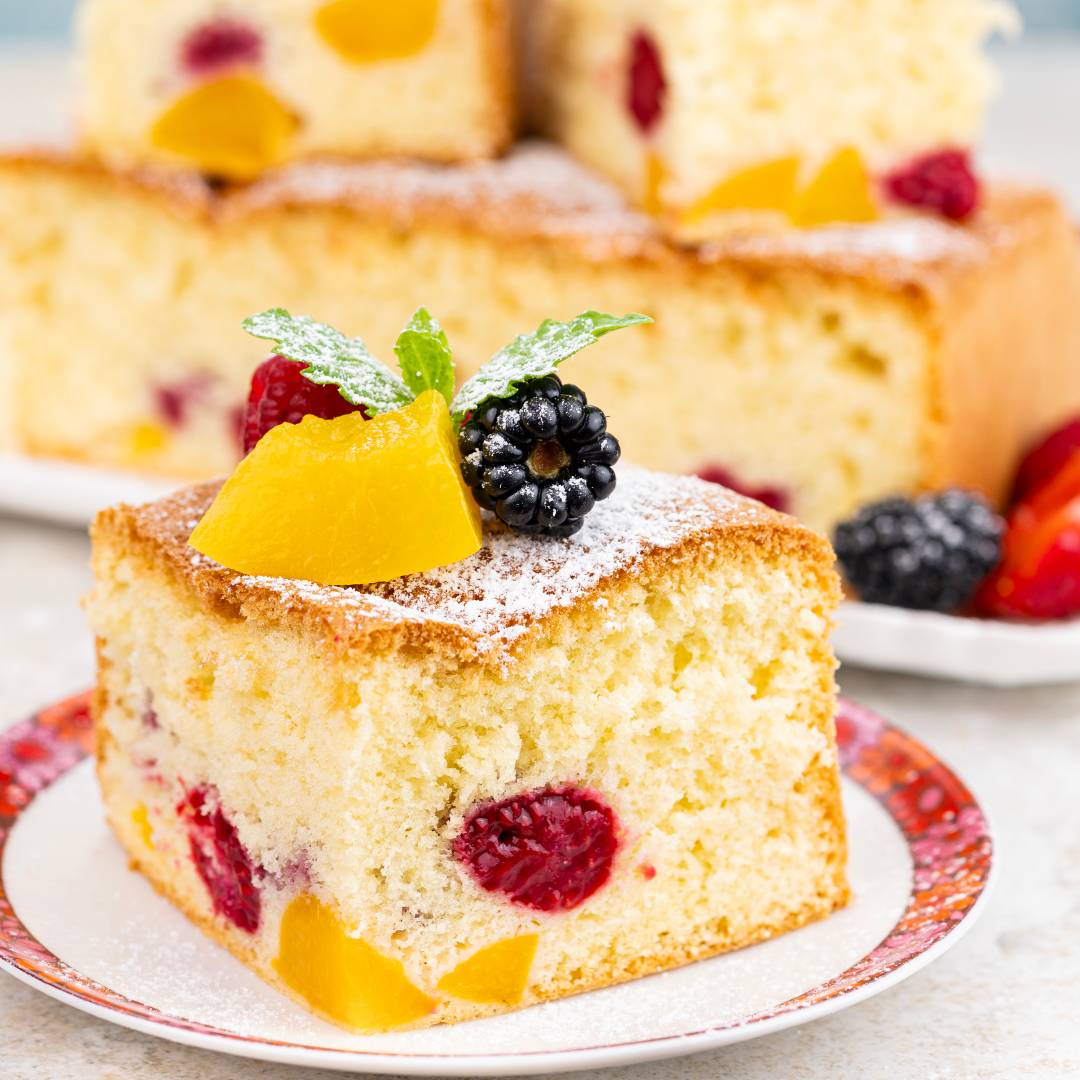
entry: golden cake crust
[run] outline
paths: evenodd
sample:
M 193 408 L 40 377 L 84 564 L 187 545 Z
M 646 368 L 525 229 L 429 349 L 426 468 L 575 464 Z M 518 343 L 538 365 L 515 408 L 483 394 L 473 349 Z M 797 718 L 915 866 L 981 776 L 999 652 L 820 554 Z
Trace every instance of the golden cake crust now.
M 191 587 L 204 603 L 220 613 L 287 626 L 323 636 L 336 653 L 395 647 L 437 649 L 450 661 L 504 664 L 535 634 L 564 617 L 575 604 L 594 602 L 603 588 L 662 574 L 667 567 L 711 553 L 735 552 L 748 543 L 770 553 L 793 553 L 817 568 L 827 588 L 837 591 L 831 549 L 826 539 L 792 519 L 720 487 L 696 479 L 623 468 L 617 493 L 593 510 L 585 529 L 571 540 L 554 541 L 519 538 L 491 520 L 485 526 L 484 549 L 461 563 L 382 584 L 344 588 L 283 579 L 249 577 L 230 571 L 192 549 L 186 541 L 218 489 L 219 483 L 196 485 L 141 507 L 122 505 L 101 512 L 91 529 L 94 542 L 138 557 Z
M 407 227 L 430 225 L 497 233 L 509 242 L 554 239 L 572 243 L 584 256 L 596 259 L 637 259 L 705 266 L 733 264 L 754 272 L 807 269 L 817 273 L 863 279 L 884 288 L 939 296 L 957 278 L 1009 251 L 1062 212 L 1056 196 L 1048 190 L 1015 183 L 989 184 L 981 212 L 964 225 L 917 213 L 900 213 L 870 224 L 843 224 L 810 230 L 772 229 L 737 231 L 702 244 L 684 244 L 667 238 L 653 219 L 631 208 L 617 190 L 549 143 L 530 141 L 518 144 L 502 159 L 449 166 L 398 160 L 366 162 L 326 159 L 300 161 L 270 171 L 249 186 L 213 187 L 192 174 L 150 167 L 121 172 L 91 159 L 52 149 L 0 155 L 0 168 L 68 172 L 164 200 L 178 213 L 225 224 L 264 214 L 313 207 L 334 208 Z

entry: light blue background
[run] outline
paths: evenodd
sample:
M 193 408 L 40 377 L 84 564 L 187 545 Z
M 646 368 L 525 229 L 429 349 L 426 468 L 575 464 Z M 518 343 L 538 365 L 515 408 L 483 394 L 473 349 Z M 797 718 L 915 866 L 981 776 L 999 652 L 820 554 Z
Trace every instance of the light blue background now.
M 67 34 L 74 0 L 0 0 L 0 35 L 49 36 L 60 36 Z M 1080 30 L 1080 0 L 1018 0 L 1029 31 L 1062 30 Z M 936 0 L 947 4 L 950 0 Z

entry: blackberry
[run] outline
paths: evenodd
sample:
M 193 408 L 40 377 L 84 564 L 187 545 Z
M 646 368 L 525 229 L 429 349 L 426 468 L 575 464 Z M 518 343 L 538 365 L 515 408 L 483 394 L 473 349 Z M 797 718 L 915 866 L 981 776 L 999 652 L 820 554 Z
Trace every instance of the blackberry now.
M 589 404 L 582 390 L 551 375 L 528 382 L 509 397 L 485 402 L 461 429 L 459 437 L 463 476 L 480 506 L 494 512 L 499 519 L 520 533 L 566 538 L 577 532 L 596 502 L 608 498 L 617 484 L 613 468 L 622 453 L 617 439 L 606 430 L 606 417 L 598 407 Z
M 980 496 L 956 488 L 911 500 L 892 497 L 861 508 L 854 516 L 835 527 L 834 545 L 847 581 L 865 602 L 915 609 L 953 612 L 968 605 L 983 580 L 1001 559 L 1005 523 Z

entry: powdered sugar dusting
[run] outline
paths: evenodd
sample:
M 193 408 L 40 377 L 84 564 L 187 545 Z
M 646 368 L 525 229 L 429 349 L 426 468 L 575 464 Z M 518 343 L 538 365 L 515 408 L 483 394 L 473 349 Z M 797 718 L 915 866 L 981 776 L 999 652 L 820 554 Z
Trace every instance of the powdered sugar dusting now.
M 721 242 L 704 246 L 703 255 L 708 258 L 733 255 L 761 258 L 783 256 L 817 260 L 857 260 L 862 263 L 869 259 L 886 259 L 923 266 L 954 259 L 975 260 L 986 257 L 987 241 L 963 226 L 927 216 L 899 215 L 868 224 L 835 225 L 811 229 L 788 229 L 732 234 Z
M 668 239 L 655 221 L 630 207 L 622 193 L 554 146 L 535 139 L 518 145 L 503 159 L 451 166 L 405 161 L 356 162 L 338 161 L 298 162 L 271 173 L 252 186 L 226 194 L 219 211 L 224 215 L 244 215 L 284 204 L 344 206 L 408 228 L 429 214 L 448 216 L 469 227 L 506 236 L 571 237 L 599 255 L 643 255 L 659 259 L 677 252 L 707 263 L 733 259 L 819 262 L 858 274 L 882 262 L 895 277 L 953 260 L 964 262 L 984 257 L 990 247 L 1003 239 L 991 227 L 959 225 L 928 215 L 898 211 L 876 222 L 827 226 L 813 229 L 761 228 L 736 230 L 696 247 Z
M 718 528 L 773 524 L 784 519 L 762 506 L 718 486 L 690 477 L 676 477 L 623 467 L 615 493 L 591 512 L 582 531 L 567 540 L 540 539 L 513 534 L 491 518 L 485 521 L 483 549 L 460 563 L 384 583 L 360 587 L 325 586 L 291 579 L 236 575 L 191 549 L 186 542 L 194 522 L 213 496 L 213 487 L 194 488 L 138 509 L 135 517 L 142 531 L 183 561 L 195 578 L 211 578 L 219 590 L 239 596 L 270 599 L 275 609 L 330 615 L 336 625 L 357 629 L 421 623 L 440 624 L 455 631 L 463 648 L 479 655 L 495 652 L 507 655 L 510 646 L 546 615 L 585 598 L 614 575 L 635 571 L 645 557 L 658 551 L 675 549 L 697 535 L 707 540 Z
M 296 163 L 271 173 L 257 183 L 227 196 L 222 210 L 225 215 L 242 215 L 284 204 L 347 206 L 377 215 L 400 225 L 411 225 L 419 214 L 441 213 L 467 219 L 477 226 L 495 228 L 508 234 L 567 235 L 603 237 L 607 244 L 635 248 L 656 232 L 649 218 L 630 209 L 621 193 L 552 145 L 533 140 L 521 144 L 502 159 L 450 166 L 408 161 L 313 161 Z

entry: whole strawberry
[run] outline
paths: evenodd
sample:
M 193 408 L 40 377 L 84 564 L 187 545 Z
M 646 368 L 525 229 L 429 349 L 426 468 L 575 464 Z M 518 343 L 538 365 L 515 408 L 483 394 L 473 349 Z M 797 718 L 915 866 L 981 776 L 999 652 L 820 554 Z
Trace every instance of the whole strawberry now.
M 1046 620 L 1065 618 L 1080 613 L 1080 454 L 1074 454 L 1067 464 L 1032 496 L 1017 506 L 1009 517 L 1002 562 L 980 589 L 976 604 L 981 613 L 994 617 Z
M 1011 499 L 1013 505 L 1026 500 L 1045 483 L 1053 479 L 1075 454 L 1080 451 L 1080 416 L 1057 428 L 1028 450 L 1018 467 Z
M 244 455 L 248 453 L 265 433 L 282 423 L 297 423 L 308 415 L 329 419 L 362 410 L 362 406 L 352 404 L 343 398 L 336 386 L 315 384 L 301 374 L 307 365 L 274 354 L 256 368 L 252 378 L 250 391 L 244 412 L 241 430 Z

